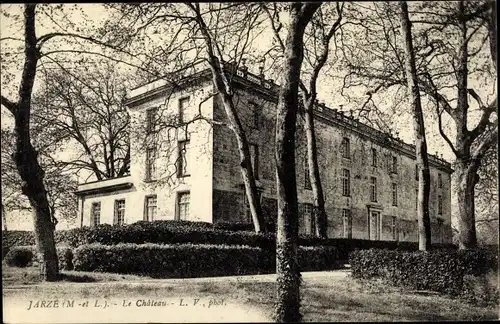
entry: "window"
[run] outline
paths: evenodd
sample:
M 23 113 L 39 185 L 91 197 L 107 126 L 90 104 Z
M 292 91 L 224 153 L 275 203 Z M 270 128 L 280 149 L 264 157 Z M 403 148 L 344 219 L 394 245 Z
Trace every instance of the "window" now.
M 342 172 L 342 190 L 343 196 L 345 196 L 349 197 L 350 195 L 350 171 L 347 169 L 343 169 Z
M 157 209 L 157 196 L 155 195 L 153 196 L 147 196 L 145 199 L 145 211 L 144 220 L 148 221 L 152 221 L 156 219 Z
M 257 129 L 259 128 L 259 120 L 260 110 L 259 106 L 255 103 L 252 102 L 250 103 L 252 116 L 251 123 L 251 127 Z
M 180 98 L 179 101 L 179 114 L 178 112 L 179 119 L 179 123 L 184 123 L 185 121 L 186 110 L 188 107 L 189 97 L 184 97 L 186 98 Z
M 370 180 L 371 189 L 370 192 L 370 201 L 373 202 L 377 202 L 377 180 L 375 177 L 371 177 Z
M 344 137 L 342 141 L 341 148 L 342 153 L 342 157 L 345 158 L 349 159 L 350 157 L 350 143 L 349 138 Z
M 371 149 L 372 153 L 372 165 L 373 167 L 377 167 L 377 152 L 375 148 L 373 148 Z
M 304 188 L 310 190 L 312 189 L 309 172 L 309 165 L 307 159 L 306 159 L 304 163 Z
M 312 212 L 313 208 L 312 204 L 308 203 L 304 203 L 304 212 L 303 216 L 306 234 L 314 234 L 315 230 L 315 220 Z
M 124 223 L 125 209 L 125 199 L 121 199 L 119 200 L 115 200 L 114 219 L 114 224 L 121 225 L 125 224 Z
M 178 167 L 177 171 L 178 173 L 178 177 L 185 177 L 190 175 L 189 171 L 190 171 L 189 167 L 188 158 L 188 152 L 189 140 L 185 140 L 183 141 L 179 141 L 178 144 Z
M 419 179 L 419 168 L 417 163 L 415 166 L 415 180 L 418 181 Z
M 439 188 L 443 188 L 442 176 L 439 172 L 438 174 L 438 186 Z
M 257 144 L 251 144 L 249 145 L 251 161 L 253 169 L 255 180 L 259 180 L 259 148 Z
M 438 231 L 438 241 L 439 243 L 443 243 L 444 239 L 444 234 L 443 221 L 442 219 L 438 219 L 437 221 Z
M 398 165 L 397 157 L 395 156 L 393 156 L 392 159 L 392 173 L 397 173 Z
M 343 222 L 343 234 L 344 238 L 352 238 L 352 220 L 351 213 L 350 209 L 344 209 L 342 210 Z
M 178 220 L 187 220 L 189 219 L 190 201 L 190 193 L 188 192 L 181 192 L 183 193 L 178 193 L 178 214 L 177 216 Z
M 442 196 L 440 195 L 438 195 L 438 215 L 442 215 L 443 213 L 443 205 Z
M 415 210 L 419 209 L 418 208 L 418 194 L 419 190 L 417 189 L 415 189 Z
M 393 206 L 397 206 L 398 204 L 397 187 L 397 185 L 396 183 L 392 183 L 392 204 Z
M 152 147 L 146 149 L 146 166 L 145 175 L 146 181 L 150 181 L 156 178 L 156 162 L 157 158 L 156 153 L 156 148 Z
M 157 120 L 158 108 L 156 107 L 154 108 L 150 108 L 146 110 L 146 133 L 149 134 L 150 134 L 156 131 L 156 127 L 157 123 L 156 118 Z
M 397 228 L 397 220 L 396 216 L 392 216 L 391 225 L 392 235 L 392 239 L 396 241 L 397 239 L 398 241 L 397 233 L 398 235 Z
M 101 202 L 93 202 L 91 208 L 91 226 L 96 226 L 100 224 Z

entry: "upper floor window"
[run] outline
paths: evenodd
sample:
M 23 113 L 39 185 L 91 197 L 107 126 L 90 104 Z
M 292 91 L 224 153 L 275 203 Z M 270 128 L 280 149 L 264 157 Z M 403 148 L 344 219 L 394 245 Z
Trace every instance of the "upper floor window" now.
M 397 158 L 396 156 L 392 156 L 392 173 L 397 173 L 398 171 L 398 163 Z
M 96 226 L 100 224 L 101 205 L 101 203 L 99 202 L 93 202 L 91 208 L 91 226 Z
M 443 213 L 443 205 L 442 196 L 440 195 L 438 195 L 438 215 L 442 215 Z
M 307 159 L 306 159 L 304 163 L 304 189 L 306 189 L 311 190 L 312 188 L 310 178 L 309 169 L 309 165 Z
M 443 188 L 443 184 L 442 177 L 441 173 L 438 173 L 438 186 L 439 188 Z
M 121 225 L 125 224 L 124 223 L 125 209 L 125 199 L 118 199 L 120 200 L 115 200 L 114 217 L 114 224 Z
M 258 129 L 259 127 L 260 109 L 260 108 L 256 103 L 252 102 L 250 102 L 251 116 L 251 120 L 250 124 L 252 128 Z
M 398 204 L 397 186 L 397 184 L 396 183 L 392 183 L 392 204 L 393 206 L 397 206 Z
M 154 108 L 150 108 L 146 110 L 146 133 L 149 134 L 153 133 L 157 130 L 157 126 L 158 108 L 156 107 Z
M 255 180 L 259 180 L 259 146 L 256 144 L 249 144 L 250 153 L 252 168 L 254 175 Z
M 370 180 L 370 184 L 371 188 L 370 193 L 370 201 L 373 202 L 377 202 L 377 180 L 375 177 L 371 177 Z
M 377 167 L 377 150 L 374 148 L 371 149 L 372 161 L 372 165 L 373 167 Z
M 156 170 L 157 152 L 155 147 L 150 147 L 146 149 L 146 151 L 145 180 L 150 181 L 156 178 Z
M 189 161 L 188 156 L 189 140 L 178 141 L 178 170 L 177 168 L 178 177 L 182 177 L 189 176 L 190 174 Z
M 181 124 L 186 122 L 186 111 L 188 107 L 189 99 L 189 97 L 179 98 L 179 103 L 178 105 L 179 109 L 178 113 L 179 119 L 179 123 Z
M 152 221 L 156 219 L 157 209 L 157 197 L 158 196 L 155 195 L 151 196 L 147 196 L 145 199 L 145 213 L 144 217 L 146 221 Z
M 345 158 L 349 159 L 350 157 L 350 142 L 349 138 L 345 137 L 343 137 L 341 145 L 342 157 Z
M 189 219 L 190 205 L 190 193 L 188 192 L 181 192 L 183 193 L 178 193 L 177 205 L 178 203 L 177 210 L 178 210 L 177 217 L 178 220 L 187 220 Z
M 342 169 L 342 190 L 343 196 L 350 196 L 350 171 L 347 169 Z

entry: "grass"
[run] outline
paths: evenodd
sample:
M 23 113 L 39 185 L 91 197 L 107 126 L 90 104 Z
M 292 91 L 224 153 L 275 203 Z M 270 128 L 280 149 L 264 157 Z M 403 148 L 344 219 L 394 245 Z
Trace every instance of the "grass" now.
M 315 278 L 308 276 L 302 284 L 302 311 L 305 321 L 431 321 L 458 320 L 485 320 L 498 319 L 498 306 L 481 307 L 466 303 L 460 300 L 438 295 L 422 295 L 387 286 L 377 280 L 355 280 L 349 276 L 319 276 Z M 17 285 L 24 285 L 23 289 L 4 289 L 3 298 L 25 296 L 51 298 L 87 298 L 95 296 L 112 297 L 163 298 L 185 296 L 200 298 L 215 296 L 229 300 L 235 303 L 253 308 L 268 318 L 272 318 L 275 294 L 275 283 L 267 277 L 252 281 L 235 278 L 224 280 L 199 280 L 195 279 L 177 280 L 156 280 L 145 277 L 102 273 L 64 272 L 65 277 L 64 282 L 54 284 L 46 283 L 39 285 L 38 270 L 34 268 L 12 268 L 4 266 L 3 276 L 4 288 L 8 288 Z M 71 284 L 67 282 L 85 282 L 80 284 Z

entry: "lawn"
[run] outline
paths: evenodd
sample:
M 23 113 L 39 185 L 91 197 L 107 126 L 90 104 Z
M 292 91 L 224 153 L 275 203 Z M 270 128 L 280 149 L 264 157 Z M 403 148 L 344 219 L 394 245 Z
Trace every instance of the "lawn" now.
M 163 300 L 173 303 L 171 307 L 148 307 L 148 312 L 144 312 L 145 307 L 116 307 L 114 312 L 100 311 L 100 315 L 90 311 L 81 316 L 79 321 L 104 322 L 118 321 L 125 319 L 129 322 L 223 321 L 228 322 L 241 321 L 265 321 L 271 318 L 274 300 L 274 275 L 248 277 L 181 279 L 155 279 L 136 276 L 100 273 L 64 272 L 64 281 L 57 283 L 39 283 L 37 268 L 12 268 L 3 266 L 4 302 L 8 305 L 16 305 L 16 313 L 23 310 L 25 314 L 36 314 L 22 309 L 28 307 L 28 300 L 48 299 L 69 300 L 115 300 L 119 303 L 143 303 L 137 300 Z M 499 315 L 498 308 L 474 306 L 461 301 L 438 295 L 421 295 L 392 288 L 373 280 L 355 280 L 345 273 L 335 271 L 331 272 L 304 273 L 302 289 L 302 311 L 305 321 L 430 321 L 457 320 L 479 320 L 498 319 Z M 217 302 L 224 301 L 224 306 L 214 305 L 210 309 L 197 307 L 204 303 L 208 306 L 212 301 Z M 29 321 L 34 322 L 43 318 L 42 310 L 37 310 L 36 319 Z M 191 307 L 178 307 L 187 302 Z M 193 305 L 195 299 L 199 300 L 197 306 Z

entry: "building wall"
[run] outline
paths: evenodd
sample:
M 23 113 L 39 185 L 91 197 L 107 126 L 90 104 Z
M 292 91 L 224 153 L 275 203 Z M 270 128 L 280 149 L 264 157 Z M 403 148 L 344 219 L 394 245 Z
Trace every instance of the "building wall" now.
M 212 149 L 213 145 L 212 126 L 204 120 L 194 120 L 199 113 L 210 121 L 213 117 L 212 101 L 206 99 L 212 91 L 212 86 L 210 82 L 199 82 L 180 89 L 162 94 L 153 99 L 147 100 L 129 109 L 131 121 L 130 133 L 131 143 L 131 165 L 130 169 L 134 190 L 126 193 L 101 194 L 86 197 L 84 204 L 84 224 L 90 224 L 90 208 L 92 201 L 102 200 L 102 218 L 101 223 L 113 223 L 113 201 L 119 197 L 127 196 L 125 222 L 130 223 L 144 219 L 145 200 L 147 196 L 157 195 L 157 219 L 176 219 L 178 193 L 190 191 L 190 214 L 188 220 L 212 222 Z M 177 174 L 178 160 L 178 141 L 188 139 L 190 143 L 187 156 L 190 171 L 188 176 L 179 178 Z M 156 147 L 157 152 L 156 175 L 152 180 L 146 180 L 146 151 L 147 147 Z M 146 135 L 146 110 L 153 107 L 159 107 L 157 133 Z M 184 113 L 186 125 L 176 128 L 171 126 L 177 122 L 179 99 L 189 97 L 188 106 Z
M 369 210 L 379 211 L 381 215 L 380 228 L 380 240 L 393 240 L 392 217 L 396 216 L 396 239 L 404 241 L 417 241 L 416 199 L 415 160 L 411 157 L 377 143 L 342 126 L 334 125 L 324 119 L 316 118 L 317 140 L 321 178 L 325 195 L 329 237 L 342 237 L 344 233 L 342 209 L 349 209 L 352 216 L 352 238 L 368 239 L 368 220 Z M 250 143 L 259 144 L 259 179 L 257 183 L 262 191 L 262 203 L 267 217 L 276 217 L 276 188 L 274 168 L 275 108 L 270 96 L 256 92 L 249 87 L 240 90 L 235 98 L 237 108 Z M 239 158 L 235 136 L 229 128 L 217 125 L 214 129 L 214 221 L 251 221 L 247 216 L 241 176 L 239 168 Z M 431 167 L 430 215 L 434 234 L 438 233 L 437 216 L 444 220 L 444 242 L 451 242 L 450 176 L 444 171 Z M 304 213 L 304 203 L 312 203 L 312 191 L 304 188 L 305 175 L 304 171 L 306 148 L 305 135 L 299 118 L 296 159 L 299 213 Z M 351 196 L 347 197 L 342 196 L 341 174 L 344 167 L 350 171 Z M 260 106 L 261 112 L 258 128 L 252 127 L 253 121 L 251 110 L 253 102 Z M 350 139 L 350 159 L 341 158 L 341 143 L 344 136 Z M 377 178 L 377 202 L 370 202 L 370 180 L 372 176 Z M 225 116 L 221 101 L 215 100 L 214 115 L 223 121 Z M 442 195 L 443 207 L 443 215 L 437 215 L 437 199 L 438 193 Z M 389 168 L 393 156 L 397 156 L 398 172 L 393 174 Z M 397 206 L 392 205 L 392 182 L 397 184 Z M 376 148 L 378 160 L 377 167 L 371 165 L 371 148 Z M 442 174 L 443 188 L 438 188 L 437 181 L 438 173 Z M 433 241 L 439 240 L 438 236 L 434 235 Z M 304 226 L 304 220 L 300 220 L 301 226 Z M 302 227 L 302 234 L 307 231 Z

